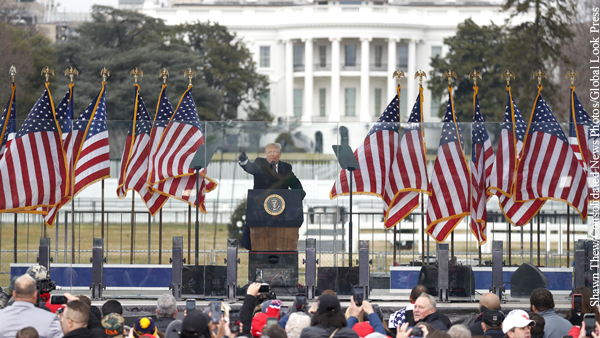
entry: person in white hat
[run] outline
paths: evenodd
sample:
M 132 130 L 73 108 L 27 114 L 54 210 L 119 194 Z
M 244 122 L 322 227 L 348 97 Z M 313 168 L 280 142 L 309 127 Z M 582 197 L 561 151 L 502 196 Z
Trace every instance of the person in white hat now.
M 535 326 L 535 321 L 530 320 L 528 313 L 522 310 L 511 310 L 505 318 L 502 324 L 502 332 L 510 338 L 530 338 L 531 336 L 530 332 L 532 326 Z

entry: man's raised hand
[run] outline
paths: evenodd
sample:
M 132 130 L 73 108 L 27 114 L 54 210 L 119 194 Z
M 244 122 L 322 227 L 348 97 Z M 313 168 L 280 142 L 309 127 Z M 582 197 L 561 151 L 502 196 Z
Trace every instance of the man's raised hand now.
M 246 152 L 241 152 L 239 156 L 238 157 L 239 162 L 244 162 L 248 160 L 248 156 L 244 153 Z

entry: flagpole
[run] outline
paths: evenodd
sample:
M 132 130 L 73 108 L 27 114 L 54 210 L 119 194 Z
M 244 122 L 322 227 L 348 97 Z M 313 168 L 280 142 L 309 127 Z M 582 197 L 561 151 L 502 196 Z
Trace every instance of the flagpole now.
M 420 115 L 421 133 L 421 138 L 423 141 L 424 151 L 426 156 L 427 150 L 424 139 L 423 117 L 422 113 L 423 109 L 422 83 L 423 77 L 426 77 L 426 72 L 420 70 L 415 73 L 414 79 L 419 78 L 419 99 L 420 109 L 421 117 Z M 425 265 L 425 222 L 424 199 L 424 194 L 425 193 L 421 192 L 421 246 L 422 256 L 421 254 L 422 265 Z M 427 250 L 428 254 L 427 258 L 427 262 L 429 262 L 429 236 L 427 236 Z M 426 157 L 425 159 L 425 167 L 426 165 Z
M 569 251 L 570 251 L 570 208 L 567 204 L 567 259 L 566 266 L 569 267 L 569 263 L 570 255 Z M 559 238 L 561 237 L 560 235 Z
M 401 70 L 396 70 L 393 74 L 393 78 L 397 78 L 397 89 L 396 87 L 398 98 L 398 105 L 399 105 L 398 109 L 399 116 L 400 114 L 401 108 L 400 110 L 401 90 L 401 78 L 406 76 L 404 74 Z M 393 265 L 397 267 L 396 251 L 398 250 L 396 249 L 397 243 L 396 230 L 396 226 L 394 226 L 393 237 L 393 245 L 394 243 L 393 252 Z M 399 132 L 398 134 L 399 142 L 400 144 L 400 131 L 401 127 L 400 122 L 401 118 L 399 117 L 399 124 L 398 128 Z M 401 254 L 401 247 L 400 249 L 400 256 Z
M 135 225 L 135 193 L 132 192 L 132 198 L 131 225 L 130 248 L 131 246 L 130 257 L 130 264 L 134 264 L 134 245 Z
M 537 217 L 537 243 L 537 258 L 538 262 L 537 265 L 539 268 L 541 264 L 540 263 L 540 215 L 538 212 Z
M 421 225 L 422 229 L 421 234 L 422 256 L 422 263 L 424 266 L 425 262 L 425 221 L 424 200 L 424 193 L 421 193 Z M 427 238 L 427 248 L 428 256 L 427 260 L 429 261 L 429 235 Z
M 189 265 L 191 261 L 191 204 L 188 204 L 188 237 L 187 235 L 188 241 L 188 259 L 187 261 Z
M 105 233 L 104 224 L 104 214 L 105 208 L 104 210 L 105 205 L 104 202 L 105 202 L 104 198 L 105 186 L 105 181 L 106 180 L 102 179 L 101 184 L 102 188 L 101 189 L 101 237 L 104 241 L 104 231 Z
M 162 260 L 162 218 L 162 207 L 159 212 L 159 250 L 158 254 L 159 254 L 158 260 L 158 264 L 161 264 Z

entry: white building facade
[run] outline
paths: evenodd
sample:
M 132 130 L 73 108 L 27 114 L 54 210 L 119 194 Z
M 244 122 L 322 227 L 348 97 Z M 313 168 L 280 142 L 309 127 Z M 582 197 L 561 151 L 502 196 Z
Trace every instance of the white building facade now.
M 269 77 L 270 89 L 263 95 L 262 102 L 276 118 L 285 121 L 316 122 L 374 122 L 396 94 L 396 80 L 391 77 L 395 70 L 402 70 L 407 76 L 401 80 L 401 113 L 403 122 L 407 119 L 418 93 L 418 80 L 413 79 L 416 71 L 422 70 L 430 75 L 430 58 L 447 53 L 442 39 L 454 35 L 458 24 L 471 17 L 478 25 L 502 24 L 511 13 L 502 11 L 500 4 L 486 1 L 447 0 L 417 1 L 396 0 L 392 3 L 372 1 L 334 1 L 273 3 L 250 1 L 233 2 L 190 0 L 172 0 L 165 8 L 147 0 L 142 10 L 144 14 L 163 19 L 170 25 L 209 20 L 225 26 L 243 40 L 252 53 L 260 73 Z M 432 94 L 426 87 L 424 93 L 424 118 L 426 122 L 440 121 L 437 115 L 437 107 L 443 99 L 440 92 Z

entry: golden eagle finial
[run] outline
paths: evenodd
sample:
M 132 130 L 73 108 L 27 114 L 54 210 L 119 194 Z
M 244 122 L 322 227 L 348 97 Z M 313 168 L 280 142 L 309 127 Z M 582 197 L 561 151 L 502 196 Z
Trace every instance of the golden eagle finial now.
M 64 74 L 65 76 L 69 76 L 70 77 L 70 81 L 72 84 L 74 80 L 74 76 L 78 76 L 79 74 L 77 69 L 71 66 L 69 68 L 65 69 Z
M 111 76 L 110 75 L 110 70 L 105 67 L 103 67 L 101 71 L 101 75 L 103 79 L 103 82 L 106 82 L 107 77 Z
M 46 81 L 47 82 L 49 82 L 49 75 L 53 75 L 54 77 L 54 70 L 47 66 L 41 70 L 41 75 L 45 75 Z
M 533 78 L 538 78 L 538 86 L 541 86 L 541 80 L 543 78 L 541 77 L 546 78 L 546 73 L 544 72 L 540 69 L 537 70 L 537 71 L 533 73 Z
M 478 76 L 481 80 L 482 78 L 481 72 L 474 69 L 469 73 L 469 77 L 473 79 L 475 88 L 477 86 L 476 84 L 477 78 Z
M 571 78 L 571 86 L 575 85 L 574 84 L 574 81 L 575 75 L 578 79 L 579 77 L 579 73 L 573 70 L 566 72 L 566 78 L 572 77 Z
M 166 81 L 169 76 L 169 72 L 168 71 L 166 68 L 162 68 L 159 73 L 159 77 L 162 77 L 164 85 L 165 83 L 166 85 Z
M 443 77 L 446 78 L 447 76 L 448 80 L 448 85 L 451 86 L 452 77 L 455 77 L 453 78 L 457 79 L 457 76 L 455 72 L 449 69 L 448 71 L 444 72 Z
M 189 85 L 192 85 L 192 78 L 196 76 L 196 72 L 193 69 L 189 68 L 184 72 L 184 77 L 188 77 L 189 79 Z
M 509 70 L 505 70 L 501 75 L 501 79 L 506 78 L 508 88 L 510 85 L 510 78 L 511 76 L 514 80 L 515 78 L 515 76 L 513 72 Z
M 423 87 L 422 86 L 422 82 L 424 77 L 426 78 L 426 73 L 424 71 L 420 70 L 416 72 L 414 77 L 415 79 L 419 78 L 419 86 Z
M 137 85 L 138 80 L 138 76 L 144 77 L 143 76 L 143 71 L 140 69 L 136 67 L 130 72 L 130 76 L 133 75 L 134 77 L 135 82 Z

